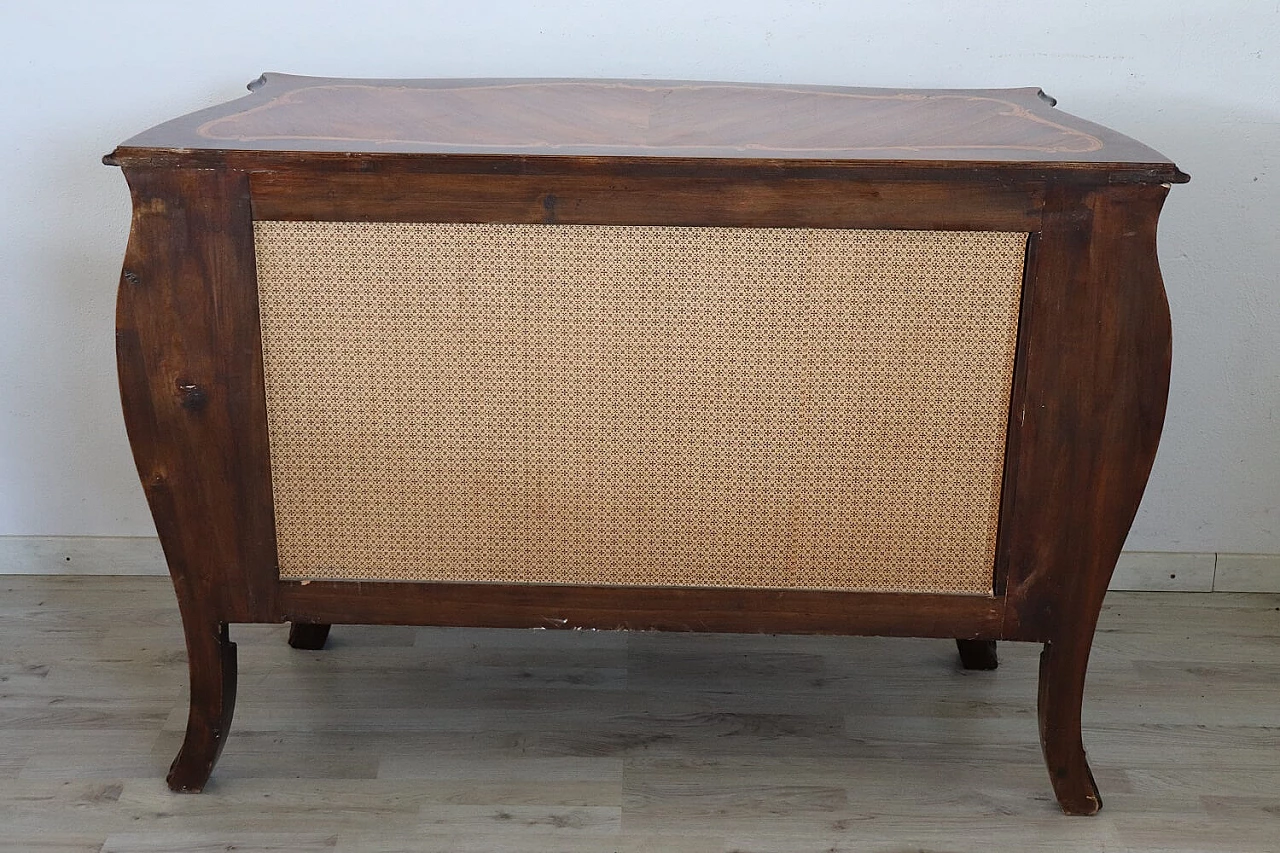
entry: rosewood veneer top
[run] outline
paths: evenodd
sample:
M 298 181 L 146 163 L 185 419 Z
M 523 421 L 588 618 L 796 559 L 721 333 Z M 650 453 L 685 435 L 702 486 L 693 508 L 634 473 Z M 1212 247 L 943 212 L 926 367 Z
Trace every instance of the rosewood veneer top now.
M 269 73 L 250 84 L 250 95 L 161 124 L 123 143 L 106 161 L 118 165 L 226 166 L 272 168 L 293 162 L 336 161 L 347 168 L 368 168 L 378 160 L 426 159 L 473 171 L 515 157 L 531 171 L 580 171 L 622 158 L 706 166 L 800 170 L 965 167 L 1087 173 L 1114 182 L 1183 182 L 1188 178 L 1160 153 L 1112 130 L 1054 109 L 1054 101 L 1035 88 L 978 90 L 908 90 L 650 80 L 499 80 L 477 79 L 391 80 L 315 78 Z

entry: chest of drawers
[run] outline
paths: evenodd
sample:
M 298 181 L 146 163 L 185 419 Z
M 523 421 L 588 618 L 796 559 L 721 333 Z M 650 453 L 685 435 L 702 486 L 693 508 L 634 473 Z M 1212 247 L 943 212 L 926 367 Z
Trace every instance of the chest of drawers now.
M 965 666 L 995 668 L 995 640 L 1041 642 L 1040 740 L 1063 810 L 1091 814 L 1101 806 L 1081 745 L 1080 712 L 1089 648 L 1104 592 L 1146 483 L 1162 424 L 1169 377 L 1170 320 L 1155 254 L 1156 221 L 1169 185 L 1187 179 L 1171 162 L 1129 138 L 1057 111 L 1038 90 L 907 91 L 652 81 L 338 80 L 265 75 L 247 98 L 154 127 L 108 156 L 128 177 L 135 213 L 117 302 L 119 374 L 128 433 L 176 587 L 190 655 L 191 707 L 186 738 L 168 779 L 175 790 L 201 790 L 231 726 L 237 671 L 229 624 L 292 621 L 291 643 L 319 648 L 332 623 L 830 633 L 957 638 Z

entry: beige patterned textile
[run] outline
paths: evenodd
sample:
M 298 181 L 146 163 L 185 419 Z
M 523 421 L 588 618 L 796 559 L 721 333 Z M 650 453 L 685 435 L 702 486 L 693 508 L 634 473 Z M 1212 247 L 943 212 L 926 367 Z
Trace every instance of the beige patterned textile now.
M 990 594 L 1026 233 L 635 226 L 369 223 L 260 221 L 255 230 L 280 577 L 286 579 L 502 582 L 896 591 Z

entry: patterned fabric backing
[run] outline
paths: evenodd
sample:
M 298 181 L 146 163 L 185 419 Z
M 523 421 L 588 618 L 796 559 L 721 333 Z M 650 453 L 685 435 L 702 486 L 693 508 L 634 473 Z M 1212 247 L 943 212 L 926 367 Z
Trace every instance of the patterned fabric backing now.
M 1026 233 L 550 225 L 427 224 L 262 221 L 255 228 L 280 575 L 284 579 L 506 582 L 990 593 Z

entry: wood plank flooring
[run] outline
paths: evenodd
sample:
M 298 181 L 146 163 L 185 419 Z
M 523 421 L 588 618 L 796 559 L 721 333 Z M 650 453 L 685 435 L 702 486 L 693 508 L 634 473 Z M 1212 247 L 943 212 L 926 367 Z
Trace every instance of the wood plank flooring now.
M 0 851 L 338 851 L 661 851 L 711 853 L 1094 851 L 1280 851 L 1280 595 L 1110 593 L 1090 671 L 1084 736 L 1106 806 L 1096 818 L 1067 818 L 1057 811 L 1039 752 L 1034 717 L 1037 646 L 1002 643 L 998 672 L 964 672 L 950 642 L 928 640 L 391 628 L 335 626 L 328 650 L 310 653 L 287 648 L 285 626 L 232 626 L 240 654 L 239 700 L 232 735 L 206 794 L 172 795 L 162 781 L 184 726 L 186 673 L 176 606 L 164 578 L 0 576 Z

